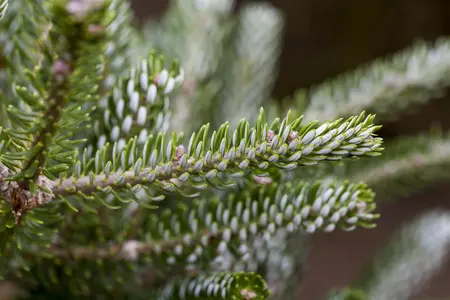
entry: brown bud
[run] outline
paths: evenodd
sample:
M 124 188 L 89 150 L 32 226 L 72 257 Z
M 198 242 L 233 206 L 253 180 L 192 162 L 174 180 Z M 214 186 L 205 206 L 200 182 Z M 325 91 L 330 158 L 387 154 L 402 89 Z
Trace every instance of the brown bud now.
M 67 5 L 66 10 L 71 14 L 80 21 L 86 18 L 89 14 L 91 12 L 99 7 L 104 4 L 104 0 L 70 0 Z
M 183 155 L 184 155 L 185 151 L 185 149 L 183 145 L 179 145 L 176 149 L 176 160 L 180 160 Z
M 87 31 L 91 34 L 97 36 L 103 34 L 105 30 L 105 27 L 103 25 L 99 24 L 90 24 L 88 27 Z
M 60 80 L 70 75 L 71 71 L 71 67 L 69 63 L 61 59 L 59 59 L 55 61 L 52 67 L 52 73 L 55 75 L 56 79 Z
M 299 136 L 298 137 L 298 132 L 296 131 L 291 131 L 287 138 L 287 143 L 289 143 L 293 140 L 298 138 Z
M 267 138 L 267 142 L 270 143 L 271 143 L 273 138 L 275 135 L 274 131 L 272 130 L 268 130 Z
M 245 298 L 243 299 L 249 300 L 257 297 L 257 294 L 253 291 L 245 289 L 244 289 L 240 291 L 241 295 Z
M 367 206 L 367 203 L 363 201 L 359 201 L 356 203 L 357 211 L 358 213 L 362 213 L 366 210 Z
M 254 181 L 258 184 L 265 185 L 270 185 L 273 181 L 271 177 L 265 177 L 257 176 L 253 176 Z

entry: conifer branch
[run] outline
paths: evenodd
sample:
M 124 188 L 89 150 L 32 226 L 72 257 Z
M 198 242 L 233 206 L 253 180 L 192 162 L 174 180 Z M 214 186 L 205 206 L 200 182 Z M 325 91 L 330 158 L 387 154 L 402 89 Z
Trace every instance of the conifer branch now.
M 105 67 L 103 77 L 104 78 L 102 90 L 102 96 L 108 96 L 121 76 L 125 76 L 130 67 L 140 56 L 133 57 L 134 55 L 134 48 L 138 35 L 135 28 L 132 25 L 133 14 L 128 0 L 111 0 L 108 5 L 108 11 L 114 11 L 116 14 L 114 19 L 105 29 L 110 37 L 104 54 L 105 56 Z M 145 52 L 149 51 L 146 48 Z
M 375 212 L 374 193 L 362 179 L 384 192 L 383 186 L 401 184 L 402 180 L 443 178 L 450 150 L 447 136 L 409 140 L 392 146 L 398 152 L 380 159 L 371 159 L 358 171 L 350 161 L 341 174 L 333 162 L 379 156 L 383 148 L 372 114 L 359 113 L 365 108 L 385 118 L 402 111 L 408 103 L 426 101 L 447 86 L 450 67 L 447 41 L 438 41 L 433 47 L 420 44 L 384 63 L 379 62 L 335 81 L 298 93 L 296 111 L 279 120 L 277 103 L 269 107 L 266 99 L 274 81 L 283 19 L 278 12 L 266 5 L 247 5 L 237 19 L 232 13 L 235 0 L 175 0 L 163 21 L 150 36 L 143 36 L 136 51 L 137 31 L 133 29 L 129 0 L 0 0 L 0 41 L 3 45 L 0 69 L 7 75 L 0 100 L 0 266 L 0 278 L 20 283 L 34 297 L 104 298 L 183 299 L 265 299 L 270 295 L 264 279 L 274 291 L 274 300 L 292 297 L 291 286 L 301 278 L 307 240 L 313 232 L 373 228 L 379 215 Z M 398 265 L 419 257 L 411 266 L 419 269 L 425 265 L 420 248 L 433 257 L 431 265 L 423 268 L 428 277 L 442 259 L 447 238 L 447 215 L 433 214 L 414 229 L 400 235 L 400 252 L 411 246 L 413 254 L 385 261 L 377 260 L 372 269 L 373 279 L 357 285 L 365 291 L 354 289 L 344 290 L 331 299 L 377 297 L 385 293 L 405 295 L 405 281 L 416 282 L 418 277 L 398 273 Z M 384 281 L 392 275 L 404 280 L 394 287 Z M 264 100 L 269 113 L 255 111 Z M 305 116 L 301 116 L 307 100 L 312 100 Z M 180 131 L 190 135 L 188 142 Z M 170 125 L 175 132 L 167 134 Z M 239 114 L 246 119 L 236 121 Z
M 311 88 L 309 99 L 309 105 L 305 113 L 306 120 L 325 120 L 348 116 L 363 110 L 376 114 L 382 120 L 393 117 L 413 105 L 421 105 L 434 97 L 439 96 L 450 83 L 448 79 L 450 72 L 450 46 L 448 38 L 441 38 L 433 44 L 418 42 L 411 47 L 396 54 L 388 59 L 378 60 L 368 65 Z
M 114 236 L 112 240 L 97 240 L 96 245 L 89 246 L 71 245 L 69 237 L 60 244 L 56 243 L 48 248 L 35 244 L 22 250 L 29 261 L 44 259 L 61 261 L 65 265 L 77 264 L 79 273 L 94 261 L 105 261 L 101 265 L 146 264 L 150 270 L 146 271 L 161 275 L 176 272 L 177 278 L 200 271 L 200 274 L 219 270 L 230 271 L 228 266 L 231 260 L 245 262 L 254 258 L 267 246 L 252 244 L 257 236 L 268 242 L 278 230 L 283 229 L 289 232 L 305 231 L 310 234 L 316 230 L 331 231 L 337 228 L 351 230 L 358 226 L 371 228 L 378 215 L 374 213 L 373 193 L 364 184 L 337 183 L 317 184 L 300 183 L 294 186 L 290 185 L 258 187 L 254 190 L 245 190 L 233 196 L 222 199 L 216 198 L 210 202 L 204 198 L 197 199 L 192 207 L 180 202 L 176 208 L 152 213 L 140 223 L 140 231 L 135 240 L 121 241 L 120 237 Z M 43 276 L 51 277 L 55 270 L 45 270 Z M 113 217 L 111 221 L 118 220 Z
M 381 127 L 373 125 L 374 115 L 361 115 L 316 126 L 315 121 L 301 126 L 302 117 L 291 121 L 289 115 L 281 121 L 276 118 L 270 126 L 266 123 L 264 110 L 262 108 L 255 127 L 251 127 L 244 118 L 231 135 L 227 122 L 210 136 L 208 134 L 208 125 L 203 126 L 198 133 L 193 133 L 186 150 L 180 143 L 182 135 L 173 134 L 172 139 L 166 144 L 164 134 L 150 135 L 142 147 L 137 147 L 137 138 L 131 139 L 123 150 L 117 151 L 117 142 L 110 152 L 108 144 L 97 152 L 94 158 L 75 161 L 68 175 L 52 182 L 48 177 L 38 176 L 39 195 L 35 197 L 29 187 L 19 184 L 6 166 L 1 167 L 6 170 L 2 177 L 2 196 L 13 205 L 17 223 L 21 215 L 29 209 L 51 201 L 58 197 L 69 203 L 68 196 L 73 196 L 79 200 L 96 200 L 106 204 L 104 200 L 109 194 L 123 202 L 130 198 L 145 206 L 137 194 L 143 191 L 148 201 L 164 199 L 164 195 L 155 188 L 170 192 L 178 192 L 183 195 L 193 197 L 199 195 L 198 191 L 210 185 L 229 188 L 235 185 L 233 178 L 254 174 L 264 175 L 268 168 L 291 169 L 301 166 L 312 166 L 323 160 L 339 160 L 345 157 L 378 156 L 381 150 L 382 139 L 374 136 L 374 132 Z M 195 190 L 193 194 L 188 195 L 190 189 Z M 9 156 L 2 155 L 3 160 Z M 18 199 L 15 195 L 21 195 Z
M 143 144 L 146 140 L 149 134 L 159 131 L 163 131 L 168 118 L 170 118 L 170 94 L 181 85 L 183 81 L 184 71 L 179 68 L 177 61 L 174 61 L 171 68 L 166 69 L 164 58 L 152 51 L 147 59 L 142 59 L 137 67 L 131 67 L 128 75 L 119 78 L 112 89 L 113 92 L 103 98 L 101 104 L 94 113 L 99 116 L 94 122 L 94 131 L 96 138 L 92 144 L 92 150 L 88 151 L 90 156 L 107 143 L 111 143 L 118 142 L 118 149 L 121 150 L 126 145 L 126 141 L 135 136 L 138 136 L 138 143 Z
M 105 43 L 104 26 L 109 21 L 105 16 L 104 6 L 93 5 L 92 10 L 84 11 L 87 6 L 76 6 L 81 3 L 71 1 L 57 1 L 49 6 L 48 14 L 52 25 L 48 37 L 48 42 L 43 49 L 46 62 L 37 66 L 34 72 L 26 70 L 31 88 L 17 85 L 16 92 L 31 110 L 23 112 L 14 107 L 9 110 L 10 119 L 20 123 L 17 127 L 8 128 L 8 133 L 24 143 L 17 151 L 5 151 L 2 155 L 2 168 L 7 167 L 12 174 L 7 180 L 10 187 L 19 186 L 11 191 L 6 191 L 3 196 L 13 205 L 13 212 L 16 217 L 16 224 L 24 212 L 30 209 L 30 203 L 43 204 L 49 201 L 49 180 L 55 180 L 58 174 L 67 170 L 67 163 L 72 161 L 77 152 L 76 147 L 82 140 L 67 141 L 89 118 L 89 101 L 96 98 L 90 95 L 98 90 L 98 76 L 101 72 L 102 55 Z M 15 140 L 6 140 L 10 145 Z M 40 196 L 36 197 L 36 189 Z
M 256 126 L 251 128 L 247 121 L 242 120 L 231 135 L 228 123 L 224 124 L 209 137 L 208 132 L 208 125 L 203 126 L 198 133 L 193 133 L 186 150 L 179 142 L 182 136 L 174 134 L 169 142 L 165 145 L 165 135 L 150 136 L 141 150 L 136 147 L 136 138 L 130 140 L 124 150 L 118 152 L 115 145 L 111 152 L 108 145 L 98 151 L 91 163 L 79 161 L 74 164 L 72 175 L 57 181 L 52 189 L 55 196 L 78 195 L 92 199 L 91 195 L 97 198 L 102 193 L 110 193 L 121 188 L 129 191 L 134 186 L 145 189 L 149 198 L 152 192 L 145 187 L 153 184 L 167 191 L 180 191 L 179 186 L 185 184 L 199 190 L 216 181 L 218 185 L 228 185 L 220 180 L 222 174 L 227 174 L 233 177 L 241 177 L 250 172 L 263 174 L 270 166 L 282 169 L 291 169 L 301 166 L 312 166 L 323 160 L 339 160 L 345 157 L 376 156 L 380 155 L 382 139 L 374 137 L 374 132 L 381 127 L 373 125 L 374 116 L 362 114 L 356 117 L 323 124 L 317 128 L 315 121 L 301 126 L 301 117 L 290 122 L 289 115 L 281 122 L 277 118 L 270 126 L 265 122 L 265 112 L 261 109 Z
M 132 25 L 133 14 L 128 0 L 111 0 L 108 5 L 108 11 L 116 12 L 115 19 L 104 28 L 109 37 L 104 55 L 103 81 L 100 88 L 100 99 L 98 105 L 92 114 L 94 134 L 88 138 L 88 142 L 91 147 L 89 154 L 93 153 L 107 142 L 117 141 L 117 133 L 121 138 L 134 136 L 136 132 L 133 128 L 154 127 L 149 121 L 154 119 L 155 110 L 161 111 L 163 106 L 166 113 L 168 101 L 162 106 L 159 93 L 154 94 L 154 99 L 150 98 L 151 93 L 147 93 L 147 88 L 152 83 L 159 88 L 165 88 L 165 84 L 158 84 L 157 73 L 163 65 L 160 58 L 156 59 L 153 52 L 149 57 L 149 62 L 140 58 L 148 56 L 148 49 L 146 45 L 144 56 L 135 52 L 135 48 L 139 36 L 137 30 Z M 126 130 L 130 124 L 129 117 L 130 114 L 133 120 L 129 132 L 121 128 L 123 123 Z M 144 93 L 139 95 L 138 108 L 136 104 L 136 93 Z M 145 107 L 145 114 L 144 118 L 146 122 L 142 123 L 143 111 Z M 150 81 L 145 84 L 144 77 Z M 123 109 L 121 113 L 114 113 Z M 148 105 L 143 105 L 146 101 Z
M 85 94 L 96 90 L 95 80 L 91 80 L 92 84 L 83 86 L 84 92 L 80 93 L 79 84 L 86 81 L 85 76 L 94 74 L 85 72 L 89 67 L 85 66 L 87 60 L 93 61 L 92 56 L 96 54 L 90 50 L 97 46 L 97 56 L 102 52 L 101 37 L 94 27 L 102 26 L 101 22 L 106 20 L 96 20 L 97 24 L 84 23 L 78 20 L 78 11 L 72 0 L 67 3 L 56 2 L 49 6 L 48 14 L 51 22 L 50 32 L 46 36 L 50 39 L 42 51 L 47 60 L 45 66 L 40 62 L 35 68 L 35 72 L 25 70 L 32 88 L 17 85 L 16 90 L 20 97 L 30 108 L 30 113 L 26 112 L 25 118 L 22 111 L 9 109 L 10 118 L 23 125 L 9 130 L 17 136 L 34 136 L 33 140 L 28 143 L 26 148 L 18 153 L 8 153 L 19 158 L 21 172 L 14 177 L 26 180 L 33 177 L 37 180 L 45 165 L 49 166 L 48 157 L 59 162 L 73 155 L 74 144 L 71 150 L 67 151 L 68 144 L 58 149 L 63 139 L 71 136 L 75 128 L 87 119 L 79 106 L 86 105 L 86 99 L 91 97 Z M 51 172 L 47 169 L 44 175 L 53 178 Z M 59 20 L 60 14 L 65 16 L 63 21 Z M 79 100 L 80 95 L 85 99 Z M 69 98 L 72 103 L 68 106 Z M 55 138 L 59 134 L 59 139 Z
M 156 265 L 164 264 L 170 268 L 177 264 L 189 263 L 186 270 L 193 268 L 210 268 L 210 263 L 218 263 L 231 249 L 239 249 L 237 259 L 249 259 L 258 253 L 251 253 L 252 246 L 250 242 L 257 236 L 262 236 L 266 241 L 281 228 L 290 232 L 302 231 L 310 234 L 318 230 L 329 232 L 339 228 L 349 231 L 357 227 L 370 228 L 375 226 L 372 222 L 379 217 L 373 212 L 375 208 L 372 191 L 362 184 L 351 184 L 347 182 L 340 184 L 334 183 L 322 184 L 318 182 L 314 184 L 301 183 L 295 186 L 288 185 L 263 187 L 258 189 L 255 194 L 245 191 L 226 199 L 215 199 L 208 203 L 201 198 L 196 200 L 192 208 L 180 203 L 175 209 L 167 209 L 162 212 L 150 214 L 140 225 L 144 233 L 145 240 L 141 241 L 132 240 L 113 245 L 107 248 L 70 246 L 63 249 L 55 247 L 48 249 L 52 256 L 61 259 L 85 259 L 92 260 L 99 259 L 128 260 L 132 261 L 149 257 Z M 234 210 L 238 215 L 230 215 Z

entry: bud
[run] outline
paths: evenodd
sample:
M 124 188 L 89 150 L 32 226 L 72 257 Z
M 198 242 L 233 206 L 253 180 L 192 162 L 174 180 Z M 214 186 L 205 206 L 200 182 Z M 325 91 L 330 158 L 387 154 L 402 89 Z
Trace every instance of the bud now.
M 253 291 L 247 289 L 243 289 L 244 290 L 241 290 L 240 294 L 244 297 L 246 298 L 244 299 L 252 299 L 257 297 L 257 294 Z
M 185 152 L 185 149 L 183 145 L 181 145 L 177 147 L 176 150 L 176 160 L 180 161 L 179 160 L 181 159 Z
M 77 18 L 80 22 L 81 21 L 86 18 L 89 13 L 96 9 L 106 1 L 103 0 L 70 0 L 66 7 L 67 11 Z
M 289 144 L 292 140 L 297 139 L 298 139 L 299 135 L 298 137 L 298 132 L 296 131 L 291 131 L 287 138 L 287 143 Z
M 271 143 L 273 138 L 275 135 L 274 131 L 272 130 L 268 130 L 267 138 L 267 142 L 270 144 Z
M 61 59 L 59 59 L 55 61 L 52 67 L 52 72 L 54 75 L 57 81 L 61 81 L 65 78 L 69 76 L 71 72 L 71 67 L 69 63 Z
M 254 181 L 258 184 L 265 185 L 270 185 L 273 181 L 271 177 L 269 177 L 255 176 L 257 175 L 253 176 Z
M 103 25 L 99 24 L 90 24 L 87 29 L 88 33 L 92 35 L 93 36 L 99 36 L 103 34 L 105 30 L 105 27 Z

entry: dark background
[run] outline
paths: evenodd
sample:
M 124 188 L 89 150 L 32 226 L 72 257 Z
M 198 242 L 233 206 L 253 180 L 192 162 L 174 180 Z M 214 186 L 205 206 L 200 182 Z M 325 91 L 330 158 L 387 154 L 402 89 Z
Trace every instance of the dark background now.
M 445 0 L 271 0 L 273 4 L 284 12 L 286 19 L 286 28 L 281 63 L 281 70 L 274 93 L 275 97 L 280 98 L 291 95 L 295 89 L 317 83 L 379 57 L 387 55 L 408 46 L 417 39 L 433 40 L 450 32 L 450 1 Z M 330 234 L 316 234 L 313 239 L 313 243 L 308 260 L 308 265 L 302 287 L 301 299 L 314 300 L 323 299 L 330 289 L 342 287 L 352 283 L 359 273 L 361 266 L 372 258 L 376 251 L 388 242 L 390 236 L 402 223 L 411 219 L 422 212 L 438 207 L 450 209 L 450 191 L 447 187 L 448 182 L 438 186 L 432 187 L 414 196 L 393 202 L 384 202 L 378 199 L 381 218 L 376 229 L 351 232 L 337 232 Z M 427 129 L 430 125 L 439 124 L 446 128 L 450 127 L 449 113 L 450 109 L 449 100 L 445 98 L 435 100 L 419 110 L 407 113 L 398 120 L 384 125 L 381 134 L 386 138 Z M 415 299 L 431 300 L 450 299 L 450 262 L 442 270 Z M 169 0 L 133 0 L 137 18 L 142 19 L 150 16 L 154 18 L 160 17 L 169 4 Z M 248 1 L 237 1 L 238 5 Z

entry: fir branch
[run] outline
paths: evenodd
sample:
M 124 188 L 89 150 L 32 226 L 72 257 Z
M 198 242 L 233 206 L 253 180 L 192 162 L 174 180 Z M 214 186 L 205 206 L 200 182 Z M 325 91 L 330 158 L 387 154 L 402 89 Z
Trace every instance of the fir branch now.
M 264 241 L 269 242 L 274 233 L 281 229 L 293 232 L 301 230 L 311 233 L 314 229 L 329 231 L 337 227 L 352 231 L 354 225 L 373 227 L 372 221 L 378 216 L 373 211 L 373 193 L 362 184 L 337 183 L 319 184 L 310 184 L 302 183 L 295 186 L 270 186 L 255 190 L 256 194 L 247 189 L 233 197 L 223 199 L 215 198 L 212 202 L 205 198 L 198 199 L 191 208 L 182 203 L 172 210 L 168 209 L 160 213 L 152 213 L 139 224 L 141 229 L 135 240 L 122 241 L 118 234 L 111 236 L 112 240 L 95 239 L 95 243 L 85 246 L 70 245 L 73 234 L 48 248 L 35 244 L 22 250 L 30 258 L 25 261 L 53 260 L 63 262 L 63 266 L 77 265 L 78 272 L 82 272 L 83 268 L 89 268 L 89 262 L 104 261 L 101 265 L 122 265 L 127 262 L 133 265 L 144 265 L 149 267 L 153 277 L 172 273 L 174 278 L 182 279 L 183 275 L 210 270 L 231 270 L 226 266 L 233 261 L 245 261 L 257 256 L 260 251 L 264 251 L 265 245 L 256 245 L 252 241 L 260 235 Z M 86 238 L 89 233 L 81 224 L 74 224 L 75 228 Z M 45 277 L 51 276 L 56 270 L 44 269 Z M 110 221 L 117 225 L 118 216 L 111 215 Z M 96 224 L 95 229 L 109 224 Z M 96 217 L 86 216 L 86 221 Z M 59 279 L 64 281 L 70 274 Z M 43 267 L 49 264 L 42 262 Z
M 249 118 L 255 116 L 259 107 L 267 100 L 277 76 L 277 70 L 276 66 L 280 53 L 283 25 L 283 17 L 280 11 L 271 5 L 266 3 L 259 4 L 248 4 L 243 7 L 240 13 L 234 42 L 228 54 L 228 58 L 222 60 L 225 77 L 225 81 L 221 98 L 218 102 L 214 117 L 215 122 L 219 124 L 228 120 L 233 127 L 239 122 L 238 116 Z
M 75 161 L 69 175 L 54 181 L 38 175 L 38 187 L 22 185 L 9 175 L 13 172 L 3 165 L 2 169 L 6 170 L 2 177 L 2 197 L 13 206 L 16 220 L 28 210 L 59 198 L 68 203 L 72 201 L 96 200 L 109 206 L 104 200 L 110 195 L 122 202 L 128 202 L 132 199 L 143 205 L 148 205 L 148 201 L 164 199 L 164 195 L 158 192 L 155 187 L 171 192 L 176 191 L 185 196 L 198 196 L 198 191 L 210 185 L 229 188 L 234 185 L 233 178 L 245 176 L 245 174 L 256 174 L 263 175 L 269 167 L 285 169 L 314 165 L 323 160 L 339 160 L 345 157 L 376 156 L 380 155 L 382 139 L 374 137 L 374 132 L 380 128 L 373 125 L 374 116 L 361 115 L 344 120 L 339 120 L 316 127 L 315 121 L 301 126 L 301 118 L 290 121 L 289 114 L 284 120 L 275 119 L 270 126 L 266 123 L 264 110 L 262 108 L 256 126 L 252 128 L 244 118 L 231 135 L 227 122 L 210 136 L 208 134 L 208 125 L 203 126 L 198 133 L 192 135 L 186 150 L 180 143 L 182 136 L 174 134 L 166 146 L 165 134 L 151 135 L 142 147 L 137 147 L 137 138 L 131 139 L 123 150 L 117 152 L 117 143 L 110 152 L 108 144 L 97 152 L 94 158 Z M 191 195 L 186 194 L 191 187 L 197 192 Z M 146 199 L 140 198 L 139 193 L 144 194 Z M 223 181 L 228 174 L 229 182 Z M 71 200 L 67 196 L 73 196 Z M 38 194 L 33 195 L 38 190 Z
M 165 135 L 161 134 L 155 137 L 151 134 L 141 150 L 136 147 L 136 138 L 129 141 L 124 150 L 118 152 L 116 144 L 110 152 L 108 145 L 99 150 L 91 162 L 76 161 L 69 178 L 60 178 L 51 189 L 55 196 L 64 197 L 71 195 L 77 195 L 91 199 L 90 195 L 97 196 L 120 189 L 128 191 L 135 185 L 140 189 L 150 185 L 158 186 L 167 191 L 179 191 L 179 186 L 185 183 L 197 190 L 205 188 L 209 182 L 215 182 L 219 185 L 225 185 L 217 181 L 223 173 L 236 177 L 241 177 L 246 173 L 264 173 L 270 166 L 282 169 L 291 169 L 301 166 L 312 166 L 323 160 L 339 160 L 345 157 L 376 156 L 380 155 L 382 139 L 374 137 L 374 132 L 381 127 L 373 125 L 374 116 L 362 114 L 358 116 L 323 124 L 315 129 L 315 121 L 301 127 L 301 117 L 290 122 L 289 115 L 281 122 L 277 118 L 270 126 L 265 122 L 265 112 L 261 109 L 256 126 L 251 128 L 247 121 L 242 120 L 231 135 L 228 123 L 224 124 L 209 137 L 208 132 L 208 125 L 203 126 L 198 133 L 193 133 L 186 151 L 184 146 L 178 144 L 182 136 L 174 134 L 169 142 L 165 146 Z M 151 192 L 146 190 L 149 197 Z
M 200 275 L 194 278 L 189 278 L 179 282 L 174 282 L 166 286 L 159 299 L 163 300 L 167 299 L 209 299 L 213 298 L 218 299 L 232 299 L 253 300 L 267 299 L 270 294 L 262 277 L 254 273 L 248 273 L 241 272 L 237 273 L 221 273 L 210 275 Z
M 285 288 L 292 284 L 301 261 L 296 259 L 299 238 L 317 231 L 352 230 L 358 227 L 372 228 L 379 215 L 375 213 L 374 193 L 364 183 L 305 179 L 310 166 L 352 158 L 380 156 L 383 141 L 375 133 L 381 127 L 373 124 L 374 116 L 362 114 L 321 124 L 303 121 L 299 111 L 268 123 L 263 109 L 258 116 L 255 111 L 273 84 L 274 60 L 279 53 L 277 40 L 282 17 L 267 6 L 247 6 L 241 14 L 241 27 L 234 45 L 238 55 L 221 61 L 224 46 L 230 44 L 236 19 L 231 17 L 234 0 L 177 0 L 158 31 L 162 40 L 153 45 L 168 57 L 181 59 L 186 76 L 176 62 L 171 69 L 154 53 L 142 60 L 133 54 L 136 35 L 131 25 L 131 14 L 126 0 L 16 0 L 9 3 L 8 12 L 0 23 L 0 39 L 5 45 L 4 50 L 10 83 L 4 89 L 6 97 L 0 99 L 0 263 L 0 278 L 19 282 L 34 297 L 99 298 L 186 299 L 267 299 L 269 293 L 263 278 L 256 274 L 264 274 L 279 296 L 288 298 Z M 210 134 L 208 123 L 192 134 L 191 127 L 206 123 L 221 91 L 237 105 L 221 105 L 220 109 L 232 114 Z M 174 127 L 192 135 L 186 144 L 182 133 L 165 134 L 172 109 L 175 108 Z M 288 179 L 281 170 L 302 170 L 301 177 Z M 445 81 L 430 77 L 426 84 L 433 91 Z M 234 112 L 240 108 L 248 116 L 236 124 Z M 225 81 L 221 81 L 222 65 L 230 70 Z M 426 57 L 425 69 L 437 59 Z M 141 46 L 147 54 L 148 40 L 144 38 Z M 3 15 L 4 0 L 0 0 L 0 19 Z M 413 84 L 401 82 L 400 91 Z M 169 109 L 169 96 L 177 99 Z M 152 205 L 168 197 L 158 208 Z M 238 57 L 229 68 L 229 59 Z M 272 114 L 279 115 L 274 104 Z M 240 270 L 256 273 L 234 273 Z M 174 90 L 182 83 L 182 91 Z M 439 68 L 440 77 L 446 73 Z
M 413 105 L 420 105 L 434 97 L 441 95 L 445 87 L 449 85 L 450 61 L 450 46 L 447 38 L 441 38 L 433 44 L 418 42 L 411 47 L 396 54 L 389 59 L 377 60 L 369 65 L 343 75 L 312 88 L 309 98 L 309 105 L 304 116 L 308 120 L 325 120 L 348 116 L 363 110 L 376 114 L 382 120 L 393 117 Z
M 108 10 L 117 13 L 114 19 L 105 29 L 110 37 L 105 54 L 105 61 L 104 79 L 102 93 L 103 96 L 107 96 L 113 88 L 121 76 L 125 76 L 129 68 L 140 56 L 133 57 L 135 53 L 134 48 L 138 38 L 137 30 L 131 26 L 133 15 L 129 1 L 125 0 L 114 0 L 109 2 Z M 146 47 L 146 52 L 148 51 Z
M 88 60 L 92 63 L 93 52 L 89 52 L 94 48 L 89 43 L 96 42 L 100 40 L 92 30 L 92 26 L 102 24 L 88 24 L 78 23 L 71 11 L 73 2 L 69 2 L 65 8 L 65 3 L 54 2 L 49 8 L 49 16 L 52 22 L 52 26 L 48 35 L 49 43 L 43 50 L 43 57 L 56 56 L 56 60 L 52 58 L 47 59 L 52 65 L 39 63 L 35 68 L 35 73 L 29 70 L 25 72 L 32 88 L 17 86 L 16 91 L 20 97 L 30 108 L 32 112 L 26 113 L 24 118 L 23 113 L 13 107 L 9 111 L 11 121 L 13 119 L 21 125 L 16 128 L 7 128 L 12 134 L 25 137 L 34 136 L 33 140 L 28 143 L 27 147 L 16 153 L 10 153 L 21 161 L 21 172 L 14 177 L 23 179 L 32 178 L 38 178 L 47 162 L 47 155 L 54 159 L 58 156 L 59 162 L 64 158 L 73 154 L 74 146 L 70 151 L 66 151 L 68 143 L 63 147 L 58 149 L 63 140 L 69 137 L 74 129 L 79 126 L 81 122 L 86 121 L 86 117 L 79 106 L 83 106 L 88 98 L 92 98 L 85 94 L 95 91 L 95 80 L 91 80 L 94 86 L 85 84 L 82 88 L 85 92 L 80 94 L 80 83 L 86 83 L 85 75 L 93 75 L 91 67 L 84 66 Z M 59 13 L 65 16 L 63 21 L 59 20 Z M 51 177 L 51 172 L 47 171 L 45 175 Z M 102 49 L 97 42 L 98 51 Z M 85 72 L 88 67 L 91 73 Z M 105 20 L 97 19 L 100 23 Z M 68 106 L 69 98 L 72 103 Z M 52 45 L 53 49 L 46 49 Z M 84 98 L 80 101 L 79 96 Z
M 366 292 L 368 299 L 387 300 L 394 299 L 403 300 L 410 299 L 430 277 L 437 273 L 446 259 L 450 244 L 450 216 L 448 212 L 438 211 L 432 211 L 417 218 L 394 235 L 390 244 L 378 254 L 362 275 L 362 276 L 354 286 Z
M 34 73 L 29 70 L 25 72 L 33 89 L 25 87 L 16 87 L 17 92 L 21 98 L 33 111 L 27 111 L 23 112 L 14 107 L 8 110 L 10 119 L 18 122 L 20 126 L 8 128 L 8 133 L 23 142 L 21 147 L 16 147 L 18 151 L 7 151 L 2 154 L 2 161 L 13 175 L 8 179 L 11 190 L 5 192 L 2 196 L 13 205 L 13 212 L 16 217 L 16 223 L 24 212 L 37 205 L 48 202 L 48 180 L 55 180 L 58 174 L 67 170 L 67 163 L 72 161 L 77 152 L 76 147 L 82 140 L 67 141 L 77 129 L 81 129 L 82 123 L 89 120 L 89 116 L 85 109 L 89 106 L 88 101 L 94 98 L 90 94 L 95 92 L 98 87 L 96 79 L 101 71 L 101 59 L 105 37 L 102 29 L 107 20 L 105 12 L 97 6 L 79 21 L 80 12 L 72 2 L 57 1 L 49 5 L 49 16 L 52 22 L 51 30 L 48 35 L 49 43 L 55 47 L 46 52 L 44 47 L 44 57 L 49 61 L 53 61 L 52 65 L 41 65 L 36 67 Z M 16 140 L 6 140 L 11 144 Z M 50 58 L 54 54 L 57 59 Z
M 167 119 L 170 118 L 169 103 L 170 94 L 179 87 L 183 80 L 183 70 L 178 68 L 178 64 L 175 60 L 170 70 L 165 68 L 165 62 L 163 56 L 158 56 L 155 52 L 151 52 L 148 59 L 142 59 L 137 67 L 132 67 L 128 76 L 122 77 L 117 81 L 112 93 L 104 99 L 102 99 L 101 104 L 94 114 L 99 116 L 94 121 L 94 131 L 97 138 L 92 146 L 93 150 L 89 152 L 89 156 L 108 143 L 118 142 L 120 151 L 125 145 L 127 140 L 136 135 L 138 136 L 138 143 L 143 144 L 146 140 L 149 134 L 167 129 Z
M 175 263 L 188 263 L 187 270 L 195 266 L 209 269 L 212 257 L 218 264 L 222 256 L 233 249 L 240 249 L 235 255 L 244 259 L 250 259 L 251 242 L 255 236 L 262 235 L 266 241 L 279 229 L 283 228 L 289 232 L 300 231 L 312 233 L 319 229 L 328 232 L 338 228 L 349 231 L 359 226 L 369 228 L 375 225 L 371 222 L 379 216 L 374 213 L 373 193 L 364 184 L 334 183 L 321 184 L 317 182 L 316 184 L 301 183 L 296 186 L 277 186 L 263 187 L 254 195 L 246 191 L 223 200 L 216 198 L 210 201 L 202 198 L 196 200 L 191 208 L 181 203 L 174 209 L 167 209 L 160 213 L 153 213 L 140 224 L 143 241 L 132 240 L 105 248 L 95 248 L 75 246 L 50 248 L 48 252 L 60 259 L 96 259 L 135 260 L 150 256 L 152 262 L 162 269 L 162 265 L 172 268 Z M 238 214 L 231 215 L 232 211 Z
M 357 179 L 362 181 L 374 188 L 380 198 L 387 199 L 392 199 L 399 196 L 406 196 L 420 188 L 428 186 L 449 178 L 448 169 L 450 165 L 450 137 L 446 134 L 439 135 L 432 133 L 429 135 L 422 135 L 406 137 L 402 137 L 393 141 L 389 142 L 387 146 L 390 150 L 390 152 L 372 161 L 368 161 L 357 165 L 351 162 L 342 167 L 344 172 L 338 172 L 339 176 L 344 176 L 353 180 Z
M 118 210 L 116 214 L 108 214 L 108 222 L 96 224 L 97 214 L 93 215 L 83 212 L 79 217 L 66 219 L 66 225 L 72 227 L 68 231 L 57 224 L 61 234 L 48 249 L 40 243 L 33 243 L 22 249 L 24 266 L 36 270 L 34 264 L 38 260 L 41 277 L 48 278 L 49 285 L 59 285 L 58 281 L 64 282 L 72 277 L 70 272 L 57 279 L 52 279 L 58 268 L 76 268 L 75 274 L 85 274 L 94 261 L 103 262 L 98 267 L 104 268 L 107 266 L 117 268 L 126 264 L 149 267 L 153 277 L 173 273 L 173 277 L 183 278 L 183 274 L 191 274 L 196 271 L 227 269 L 228 259 L 232 256 L 236 257 L 232 260 L 242 261 L 257 256 L 265 245 L 256 245 L 251 241 L 258 236 L 262 236 L 264 241 L 269 242 L 273 233 L 282 228 L 288 231 L 305 230 L 311 233 L 315 225 L 318 230 L 330 231 L 338 226 L 350 231 L 354 224 L 372 227 L 372 222 L 377 216 L 373 211 L 373 194 L 365 185 L 344 183 L 310 184 L 303 183 L 295 186 L 270 186 L 260 189 L 255 189 L 256 193 L 246 190 L 230 198 L 209 200 L 205 198 L 198 199 L 191 208 L 182 203 L 176 209 L 153 213 L 142 220 L 139 226 L 140 230 L 135 240 L 122 241 L 130 235 L 118 233 L 117 229 L 133 230 L 132 226 L 122 225 L 121 218 L 126 224 L 129 218 Z M 11 263 L 15 261 L 9 252 L 5 257 Z M 63 263 L 49 268 L 55 260 Z M 84 218 L 84 222 L 80 222 L 79 218 Z M 83 283 L 83 291 L 87 288 Z M 78 242 L 78 247 L 73 242 Z M 65 216 L 71 215 L 66 212 Z

